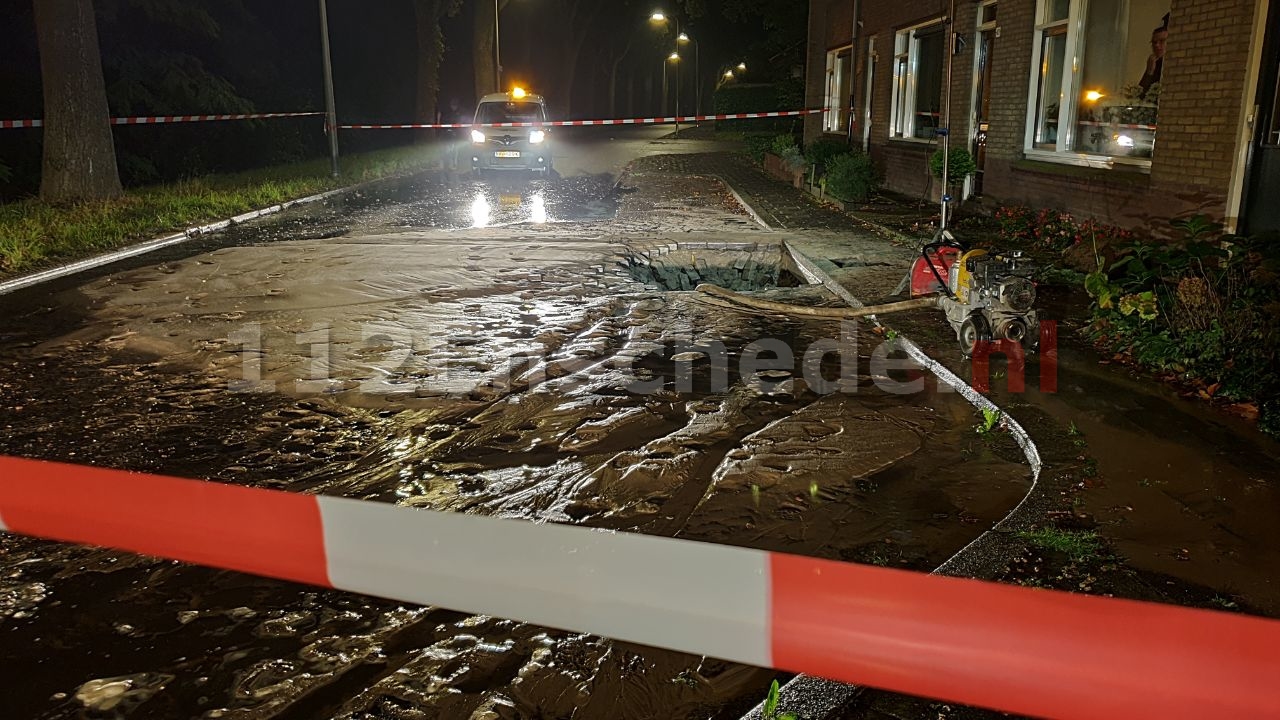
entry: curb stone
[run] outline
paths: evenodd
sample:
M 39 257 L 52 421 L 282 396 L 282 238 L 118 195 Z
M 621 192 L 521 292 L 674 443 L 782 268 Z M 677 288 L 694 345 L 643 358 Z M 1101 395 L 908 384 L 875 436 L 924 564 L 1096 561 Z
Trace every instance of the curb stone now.
M 296 206 L 318 202 L 377 183 L 407 176 L 416 173 L 400 173 L 361 182 L 251 211 L 220 221 L 190 228 L 179 232 L 126 246 L 122 248 L 32 273 L 22 275 L 0 282 L 0 295 L 8 294 L 51 281 L 148 253 L 185 242 L 204 235 L 222 231 L 232 226 L 278 213 Z M 427 167 L 417 172 L 426 172 L 432 168 Z

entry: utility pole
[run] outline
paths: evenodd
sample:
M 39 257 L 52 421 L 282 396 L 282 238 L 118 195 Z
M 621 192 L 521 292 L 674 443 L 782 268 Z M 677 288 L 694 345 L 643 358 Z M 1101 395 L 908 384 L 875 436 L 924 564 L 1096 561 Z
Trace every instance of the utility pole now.
M 326 102 L 326 117 L 325 124 L 329 142 L 331 158 L 331 171 L 333 177 L 339 177 L 339 168 L 338 131 L 333 83 L 330 47 L 326 0 L 319 0 L 319 8 L 321 21 L 323 68 Z
M 950 197 L 949 192 L 949 163 L 953 62 L 956 49 L 955 17 L 956 7 L 955 0 L 950 0 L 949 13 L 945 20 L 944 26 L 946 47 L 945 81 L 943 118 L 944 132 L 942 139 L 943 165 L 939 232 L 944 234 L 947 230 Z
M 675 125 L 677 138 L 680 130 L 680 123 L 679 119 L 680 113 L 681 74 L 680 69 L 679 43 L 678 38 L 675 44 L 676 51 L 673 54 L 676 65 L 675 69 L 676 81 L 675 112 L 676 120 Z M 676 34 L 676 38 L 680 37 L 679 22 L 678 15 L 674 20 Z
M 495 65 L 495 92 L 502 92 L 502 72 L 500 50 L 500 22 L 499 18 L 500 12 L 499 0 L 494 0 L 494 13 L 495 17 L 494 26 L 494 43 Z

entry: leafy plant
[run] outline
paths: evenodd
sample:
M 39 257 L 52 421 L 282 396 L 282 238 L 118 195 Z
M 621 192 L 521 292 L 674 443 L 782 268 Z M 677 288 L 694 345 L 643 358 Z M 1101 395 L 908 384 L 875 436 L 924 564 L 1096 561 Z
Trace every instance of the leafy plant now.
M 947 155 L 948 159 L 947 166 L 947 184 L 952 185 L 962 182 L 969 176 L 977 172 L 976 162 L 970 152 L 964 148 L 951 148 Z M 930 158 L 930 167 L 934 177 L 941 178 L 943 174 L 944 154 L 940 148 Z
M 1120 298 L 1119 309 L 1124 316 L 1131 316 L 1136 314 L 1143 320 L 1149 321 L 1154 320 L 1158 317 L 1158 309 L 1154 292 L 1150 291 L 1126 295 Z
M 779 134 L 774 137 L 771 143 L 770 150 L 774 155 L 783 156 L 790 152 L 798 150 L 798 145 L 794 136 L 790 134 Z
M 847 143 L 829 138 L 820 138 L 809 145 L 805 152 L 805 156 L 809 163 L 824 171 L 831 159 L 849 151 L 849 147 Z
M 0 183 L 4 183 L 9 182 L 12 178 L 12 172 L 10 167 L 2 161 L 0 161 Z
M 773 135 L 750 134 L 745 136 L 744 140 L 747 150 L 748 155 L 757 163 L 763 162 L 765 154 L 769 151 L 773 143 Z
M 1078 221 L 1071 214 L 1049 209 L 1034 210 L 1021 206 L 1007 206 L 996 209 L 994 217 L 1001 239 L 1007 243 L 1029 243 L 1048 249 L 1063 251 L 1086 242 L 1094 243 L 1095 248 L 1131 242 L 1135 234 L 1127 230 L 1088 219 Z
M 850 202 L 864 202 L 878 187 L 878 175 L 869 155 L 860 151 L 854 151 L 832 157 L 828 163 L 825 177 L 827 193 L 838 199 Z
M 764 720 L 798 720 L 797 716 L 793 713 L 785 713 L 779 714 L 778 709 L 780 690 L 778 681 L 775 678 L 772 683 L 765 702 L 762 713 Z
M 977 433 L 985 435 L 995 432 L 1000 425 L 1002 417 L 1001 411 L 983 407 L 981 410 L 983 417 L 983 422 L 977 428 Z

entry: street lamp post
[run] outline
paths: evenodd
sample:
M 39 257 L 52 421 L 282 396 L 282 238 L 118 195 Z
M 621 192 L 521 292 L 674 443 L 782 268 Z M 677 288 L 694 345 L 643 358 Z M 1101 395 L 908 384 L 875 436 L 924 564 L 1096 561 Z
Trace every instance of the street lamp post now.
M 499 0 L 494 0 L 494 14 L 495 18 L 494 27 L 494 43 L 495 65 L 495 92 L 502 92 L 502 82 L 501 80 L 502 72 L 500 50 L 500 22 L 499 18 L 500 12 Z
M 687 34 L 680 32 L 678 17 L 672 17 L 671 20 L 674 26 L 676 37 L 675 48 L 667 60 L 677 63 L 675 70 L 676 85 L 675 102 L 676 131 L 678 135 L 680 128 L 681 75 L 679 64 L 680 60 L 679 49 L 680 43 L 691 41 Z M 651 21 L 664 24 L 668 19 L 667 15 L 660 10 L 652 13 L 650 17 Z M 695 73 L 698 72 L 697 66 L 698 62 L 698 47 L 695 40 Z M 666 62 L 664 62 L 664 109 L 666 100 L 665 80 Z M 697 101 L 700 105 L 700 87 L 697 94 Z
M 695 115 L 699 115 L 702 113 L 701 94 L 700 53 L 700 44 L 696 39 L 690 38 L 686 33 L 680 33 L 677 37 L 678 42 L 683 43 L 693 42 L 695 57 Z

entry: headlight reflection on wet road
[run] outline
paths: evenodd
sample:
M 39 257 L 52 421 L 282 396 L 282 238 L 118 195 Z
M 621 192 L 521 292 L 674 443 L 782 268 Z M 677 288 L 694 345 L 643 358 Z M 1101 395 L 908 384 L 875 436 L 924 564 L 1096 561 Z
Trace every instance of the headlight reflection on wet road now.
M 488 227 L 490 221 L 491 209 L 488 200 L 482 192 L 476 194 L 471 206 L 472 222 L 472 226 L 478 228 Z
M 529 201 L 531 216 L 531 222 L 538 224 L 544 224 L 548 222 L 548 217 L 545 204 L 544 196 L 540 193 L 531 196 Z

